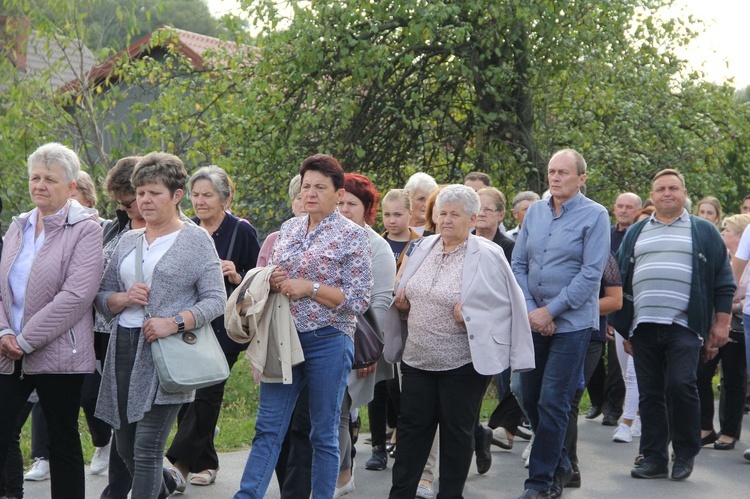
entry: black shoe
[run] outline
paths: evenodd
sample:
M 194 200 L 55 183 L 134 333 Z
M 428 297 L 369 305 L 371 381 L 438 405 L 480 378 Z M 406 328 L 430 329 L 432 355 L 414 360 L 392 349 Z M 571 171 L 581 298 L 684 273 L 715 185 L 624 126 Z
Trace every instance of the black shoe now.
M 733 450 L 735 447 L 736 439 L 734 439 L 730 442 L 727 442 L 719 440 L 716 440 L 713 445 L 715 450 Z
M 517 498 L 520 499 L 549 499 L 550 497 L 549 492 L 542 492 L 532 489 L 525 489 L 523 494 Z
M 493 432 L 492 428 L 482 427 L 482 438 L 476 439 L 475 448 L 477 472 L 480 474 L 484 474 L 490 469 L 492 462 L 491 446 L 492 444 Z
M 631 470 L 631 476 L 634 478 L 650 479 L 655 478 L 666 478 L 668 475 L 668 467 L 665 465 L 660 465 L 648 462 L 643 462 L 640 466 L 636 467 Z
M 602 421 L 602 425 L 614 427 L 619 426 L 618 420 L 619 418 L 609 415 L 605 415 Z
M 581 482 L 581 475 L 579 470 L 574 470 L 572 478 L 565 484 L 565 488 L 580 488 L 582 483 Z
M 163 468 L 163 477 L 164 483 L 169 494 L 172 495 L 175 491 L 177 487 L 177 483 L 175 479 L 172 475 L 167 468 Z
M 694 458 L 685 458 L 680 457 L 676 458 L 672 469 L 671 478 L 674 480 L 684 480 L 688 478 L 691 474 L 693 470 Z
M 372 454 L 371 458 L 366 462 L 365 467 L 368 470 L 380 471 L 386 469 L 388 460 L 388 454 L 385 449 L 385 445 L 373 446 Z
M 588 411 L 585 416 L 585 419 L 591 420 L 596 418 L 603 413 L 600 407 L 592 405 Z
M 561 497 L 563 493 L 563 490 L 568 481 L 574 476 L 574 471 L 571 467 L 563 471 L 556 470 L 553 476 L 553 482 L 551 487 L 549 491 L 549 497 L 552 499 L 557 499 Z
M 704 437 L 701 438 L 701 446 L 704 446 L 712 444 L 716 442 L 718 438 L 718 436 L 714 430 L 710 430 L 712 431 Z

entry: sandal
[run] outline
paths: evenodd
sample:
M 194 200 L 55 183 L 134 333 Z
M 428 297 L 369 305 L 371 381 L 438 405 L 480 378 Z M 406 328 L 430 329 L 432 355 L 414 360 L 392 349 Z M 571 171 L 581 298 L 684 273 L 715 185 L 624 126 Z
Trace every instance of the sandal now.
M 350 421 L 350 432 L 352 446 L 357 443 L 361 424 L 361 418 L 358 417 L 355 421 Z
M 198 473 L 191 473 L 189 480 L 190 485 L 205 486 L 213 484 L 216 480 L 218 470 L 207 469 L 202 472 Z
M 169 467 L 168 470 L 176 482 L 176 486 L 175 491 L 181 493 L 185 491 L 187 486 L 187 482 L 185 478 L 181 473 L 176 467 Z

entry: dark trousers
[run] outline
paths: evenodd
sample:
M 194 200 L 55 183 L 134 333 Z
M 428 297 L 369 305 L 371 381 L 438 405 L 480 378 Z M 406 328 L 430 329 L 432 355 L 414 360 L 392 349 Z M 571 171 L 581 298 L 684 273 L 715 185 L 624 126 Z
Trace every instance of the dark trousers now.
M 32 391 L 36 389 L 48 423 L 49 453 L 52 499 L 85 499 L 84 462 L 78 430 L 78 418 L 81 388 L 84 374 L 25 374 L 21 380 L 21 361 L 17 361 L 13 375 L 0 375 L 0 398 L 3 402 L 3 408 L 0 412 L 0 469 L 5 469 L 8 449 L 17 425 L 18 417 Z
M 618 360 L 614 340 L 608 340 L 600 356 L 587 386 L 592 406 L 600 407 L 604 415 L 618 419 L 622 416 L 625 397 L 626 392 L 621 367 Z M 605 354 L 606 356 L 606 367 L 605 364 Z
M 578 426 L 579 406 L 584 390 L 582 389 L 577 389 L 571 403 L 564 445 L 571 463 L 574 469 L 578 470 L 577 444 Z M 599 341 L 590 341 L 585 356 L 583 368 L 584 384 L 587 384 L 591 376 L 595 369 L 604 349 L 604 343 Z
M 191 403 L 183 405 L 178 414 L 178 428 L 171 445 L 166 454 L 167 459 L 173 463 L 180 462 L 186 465 L 191 473 L 198 473 L 208 469 L 215 470 L 219 468 L 219 460 L 214 444 L 214 434 L 218 421 L 226 385 L 226 381 L 197 390 L 195 396 L 195 400 Z M 230 370 L 238 359 L 239 352 L 224 353 Z
M 306 385 L 300 393 L 282 448 L 280 456 L 275 469 L 280 486 L 282 499 L 293 499 L 310 497 L 311 491 L 312 461 L 312 448 L 309 437 L 311 429 L 309 406 L 309 390 Z
M 713 430 L 714 410 L 714 396 L 712 380 L 720 361 L 721 363 L 721 399 L 719 416 L 720 422 L 721 434 L 739 439 L 744 411 L 746 379 L 746 368 L 744 332 L 739 334 L 732 332 L 730 336 L 730 342 L 718 350 L 718 354 L 712 359 L 707 362 L 699 361 L 697 373 L 697 384 L 701 407 L 701 430 Z
M 398 367 L 394 365 L 395 378 L 378 382 L 374 388 L 373 398 L 368 404 L 368 413 L 370 425 L 371 437 L 372 446 L 386 445 L 386 425 L 396 428 L 400 404 L 400 390 L 398 380 Z
M 26 402 L 20 412 L 17 421 L 14 431 L 11 438 L 7 453 L 4 472 L 0 473 L 0 497 L 11 497 L 22 499 L 24 494 L 23 485 L 24 466 L 23 457 L 20 446 L 20 436 L 24 425 L 34 405 L 30 402 Z
M 82 389 L 81 400 L 81 404 L 87 423 L 91 437 L 92 443 L 94 447 L 104 447 L 110 442 L 112 434 L 112 429 L 108 424 L 94 416 L 101 379 L 100 373 L 96 371 L 85 375 Z
M 491 415 L 488 422 L 488 426 L 493 429 L 502 427 L 514 434 L 524 415 L 522 410 L 510 389 L 510 368 L 498 375 L 498 395 L 500 399 L 499 403 Z
M 35 403 L 31 412 L 31 457 L 35 459 L 49 459 L 48 440 L 47 432 L 48 432 L 43 410 L 40 403 Z
M 696 376 L 702 340 L 696 333 L 676 324 L 666 325 L 648 323 L 639 325 L 631 338 L 635 366 L 640 395 L 639 401 L 642 430 L 640 449 L 644 456 L 644 461 L 665 466 L 669 463 L 668 445 L 671 436 L 673 448 L 677 457 L 689 459 L 698 454 L 701 446 L 700 423 L 700 404 L 696 382 Z M 673 418 L 669 417 L 667 398 L 668 392 Z
M 397 427 L 398 443 L 392 474 L 392 485 L 389 498 L 414 499 L 421 475 L 428 458 L 438 424 L 440 433 L 440 444 L 439 469 L 440 483 L 438 499 L 461 498 L 474 451 L 474 432 L 477 418 L 488 377 L 478 374 L 471 363 L 458 368 L 446 371 L 426 371 L 414 368 L 402 362 L 402 397 L 401 412 Z

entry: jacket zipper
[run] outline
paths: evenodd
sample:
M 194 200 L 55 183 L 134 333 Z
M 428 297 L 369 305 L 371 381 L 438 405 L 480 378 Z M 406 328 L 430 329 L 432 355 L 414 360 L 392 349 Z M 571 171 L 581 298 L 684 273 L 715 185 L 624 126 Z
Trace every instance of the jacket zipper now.
M 69 332 L 69 339 L 71 343 L 72 349 L 72 353 L 77 353 L 77 349 L 76 345 L 77 345 L 74 329 L 70 327 Z

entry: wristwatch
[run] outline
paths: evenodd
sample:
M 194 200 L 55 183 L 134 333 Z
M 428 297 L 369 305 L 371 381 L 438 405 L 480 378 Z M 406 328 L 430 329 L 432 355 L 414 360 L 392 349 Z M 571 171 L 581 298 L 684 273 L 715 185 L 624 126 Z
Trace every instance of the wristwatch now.
M 313 290 L 311 295 L 310 298 L 314 300 L 320 288 L 320 283 L 318 282 L 314 282 L 313 285 Z
M 177 323 L 178 329 L 177 333 L 181 333 L 185 331 L 185 324 L 183 316 L 179 314 L 178 314 L 173 317 L 173 320 L 176 325 Z

